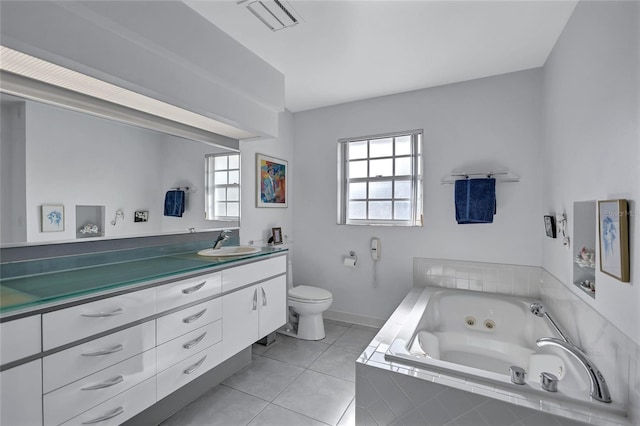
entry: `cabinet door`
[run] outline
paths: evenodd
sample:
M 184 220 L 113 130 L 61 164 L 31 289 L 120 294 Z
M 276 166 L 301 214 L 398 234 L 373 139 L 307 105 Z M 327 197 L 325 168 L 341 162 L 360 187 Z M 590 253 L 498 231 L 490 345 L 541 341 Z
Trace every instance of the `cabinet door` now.
M 2 406 L 0 412 L 0 424 L 4 425 L 19 426 L 33 426 L 42 424 L 42 364 L 40 359 L 4 371 L 0 373 L 0 398 Z
M 0 346 L 0 364 L 4 364 L 41 352 L 41 315 L 34 315 L 25 318 L 4 322 L 0 324 L 0 341 L 3 343 Z
M 259 302 L 260 306 L 259 323 L 259 339 L 278 329 L 286 323 L 287 315 L 286 276 L 281 276 L 259 284 Z
M 226 359 L 234 355 L 243 349 L 249 346 L 258 339 L 258 311 L 260 298 L 258 285 L 255 285 L 223 296 L 223 358 Z

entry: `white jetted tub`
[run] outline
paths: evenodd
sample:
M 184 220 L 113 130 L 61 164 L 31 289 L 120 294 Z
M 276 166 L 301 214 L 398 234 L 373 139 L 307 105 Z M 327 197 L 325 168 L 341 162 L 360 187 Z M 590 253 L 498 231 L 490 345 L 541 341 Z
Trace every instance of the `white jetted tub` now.
M 580 405 L 596 406 L 610 412 L 625 413 L 617 400 L 610 404 L 597 401 L 590 396 L 591 384 L 587 370 L 572 355 L 558 347 L 538 347 L 537 340 L 541 338 L 562 338 L 549 319 L 533 314 L 530 306 L 538 300 L 477 292 L 426 287 L 402 327 L 384 356 L 387 361 L 418 367 L 495 386 L 499 388 L 562 400 Z M 543 372 L 552 374 L 557 377 L 557 393 L 541 389 L 540 377 Z M 510 372 L 511 367 L 518 367 L 526 372 L 523 384 L 513 384 Z

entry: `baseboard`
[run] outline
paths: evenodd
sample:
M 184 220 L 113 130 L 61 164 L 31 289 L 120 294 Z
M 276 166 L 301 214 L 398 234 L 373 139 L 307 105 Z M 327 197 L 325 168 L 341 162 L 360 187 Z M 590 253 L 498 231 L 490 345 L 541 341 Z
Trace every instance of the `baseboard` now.
M 338 321 L 343 322 L 378 328 L 382 327 L 388 319 L 383 319 L 379 318 L 364 316 L 355 314 L 330 310 L 328 310 L 323 313 L 323 317 L 330 320 Z

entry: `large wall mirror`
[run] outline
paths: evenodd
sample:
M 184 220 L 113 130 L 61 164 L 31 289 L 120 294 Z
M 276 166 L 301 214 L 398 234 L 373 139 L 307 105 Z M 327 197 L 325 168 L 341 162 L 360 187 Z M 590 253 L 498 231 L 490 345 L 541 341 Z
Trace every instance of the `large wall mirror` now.
M 239 213 L 234 217 L 226 213 L 223 217 L 204 213 L 212 210 L 211 198 L 206 199 L 208 184 L 205 177 L 206 159 L 227 155 L 239 160 L 238 152 L 224 147 L 187 139 L 110 120 L 85 113 L 0 93 L 1 112 L 0 161 L 0 242 L 3 247 L 36 244 L 194 232 L 214 229 L 239 227 Z M 185 191 L 185 208 L 181 216 L 164 216 L 166 192 L 176 188 Z

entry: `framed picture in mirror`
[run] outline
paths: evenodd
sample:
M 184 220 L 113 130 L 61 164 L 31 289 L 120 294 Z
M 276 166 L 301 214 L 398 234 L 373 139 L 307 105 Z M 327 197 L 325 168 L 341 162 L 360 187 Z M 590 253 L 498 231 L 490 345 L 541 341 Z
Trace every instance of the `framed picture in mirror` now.
M 600 271 L 623 282 L 630 282 L 629 244 L 629 232 L 628 219 L 629 213 L 627 200 L 623 199 L 614 200 L 598 201 L 599 243 L 600 267 Z

